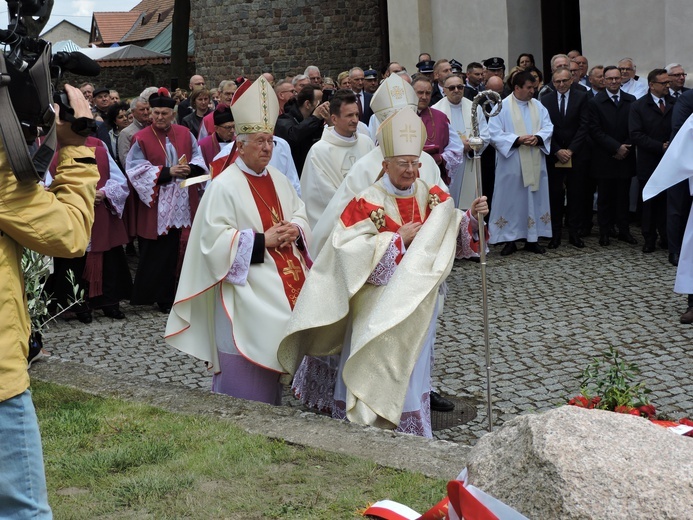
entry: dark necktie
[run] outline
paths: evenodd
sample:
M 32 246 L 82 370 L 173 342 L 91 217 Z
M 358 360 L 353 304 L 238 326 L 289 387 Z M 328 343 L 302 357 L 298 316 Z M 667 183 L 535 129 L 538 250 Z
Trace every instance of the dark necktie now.
M 615 105 L 618 105 L 618 95 L 613 95 L 612 98 L 613 100 Z
M 560 108 L 560 112 L 562 116 L 565 116 L 565 94 L 561 94 Z
M 361 93 L 357 94 L 356 95 L 357 102 L 359 113 L 359 119 L 360 119 L 363 113 L 363 108 L 361 100 Z
M 677 98 L 680 96 L 681 92 L 679 91 L 675 91 L 674 93 L 674 97 Z
M 661 98 L 660 98 L 658 103 L 661 111 L 663 114 L 665 111 L 665 107 L 664 100 Z

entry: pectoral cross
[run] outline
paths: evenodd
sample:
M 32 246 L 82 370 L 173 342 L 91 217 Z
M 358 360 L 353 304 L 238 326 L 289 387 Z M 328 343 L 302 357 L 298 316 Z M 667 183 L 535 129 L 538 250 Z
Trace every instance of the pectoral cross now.
M 292 260 L 287 260 L 288 267 L 284 268 L 281 272 L 285 275 L 292 275 L 295 282 L 299 280 L 299 274 L 301 271 L 300 267 L 295 265 Z

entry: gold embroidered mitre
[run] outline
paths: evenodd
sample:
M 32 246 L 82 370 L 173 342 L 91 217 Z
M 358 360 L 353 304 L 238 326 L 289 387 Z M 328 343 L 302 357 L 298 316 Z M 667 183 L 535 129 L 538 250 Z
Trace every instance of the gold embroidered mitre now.
M 279 103 L 273 88 L 264 77 L 260 76 L 253 84 L 247 79 L 234 94 L 231 105 L 231 110 L 233 114 L 236 127 L 236 134 L 273 133 L 275 124 L 279 114 Z
M 407 107 L 398 111 L 383 121 L 378 130 L 377 139 L 384 157 L 391 157 L 407 155 L 419 157 L 421 154 L 427 138 L 426 128 L 423 122 L 413 109 Z
M 392 74 L 384 80 L 372 97 L 370 104 L 371 109 L 381 123 L 388 117 L 395 112 L 406 106 L 410 106 L 416 110 L 418 99 L 412 86 L 400 76 L 396 74 Z

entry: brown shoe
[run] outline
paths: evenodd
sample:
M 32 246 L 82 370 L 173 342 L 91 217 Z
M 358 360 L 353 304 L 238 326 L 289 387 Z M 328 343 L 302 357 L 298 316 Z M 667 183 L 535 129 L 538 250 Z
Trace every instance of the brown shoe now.
M 680 320 L 681 324 L 692 324 L 693 322 L 693 307 L 689 307 L 685 313 L 681 315 Z

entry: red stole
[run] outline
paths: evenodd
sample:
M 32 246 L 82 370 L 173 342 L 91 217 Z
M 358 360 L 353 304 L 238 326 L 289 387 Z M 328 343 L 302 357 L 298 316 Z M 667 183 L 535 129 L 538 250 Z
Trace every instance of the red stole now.
M 305 281 L 305 276 L 300 259 L 293 253 L 293 247 L 283 247 L 279 248 L 267 248 L 267 251 L 273 259 L 276 265 L 278 273 L 283 283 L 284 290 L 291 309 L 293 309 L 301 289 Z M 266 231 L 276 223 L 273 215 L 280 220 L 284 219 L 283 211 L 271 177 L 269 174 L 258 177 L 244 172 L 260 216 L 264 231 Z
M 206 165 L 209 167 L 214 158 L 220 151 L 220 144 L 217 137 L 215 132 L 199 141 L 199 145 Z
M 185 127 L 173 124 L 167 131 L 158 130 L 152 125 L 145 128 L 133 136 L 133 145 L 137 141 L 145 157 L 153 166 L 159 166 L 159 173 L 163 167 L 167 166 L 168 159 L 165 152 L 166 138 L 168 137 L 176 152 L 176 160 L 184 154 L 189 163 L 192 159 L 192 133 Z M 151 206 L 147 206 L 138 197 L 137 212 L 137 235 L 147 239 L 154 240 L 158 238 L 158 202 L 156 198 L 158 193 L 158 187 L 155 180 L 154 191 L 154 196 Z M 187 188 L 190 202 L 191 222 L 199 204 L 198 184 Z

